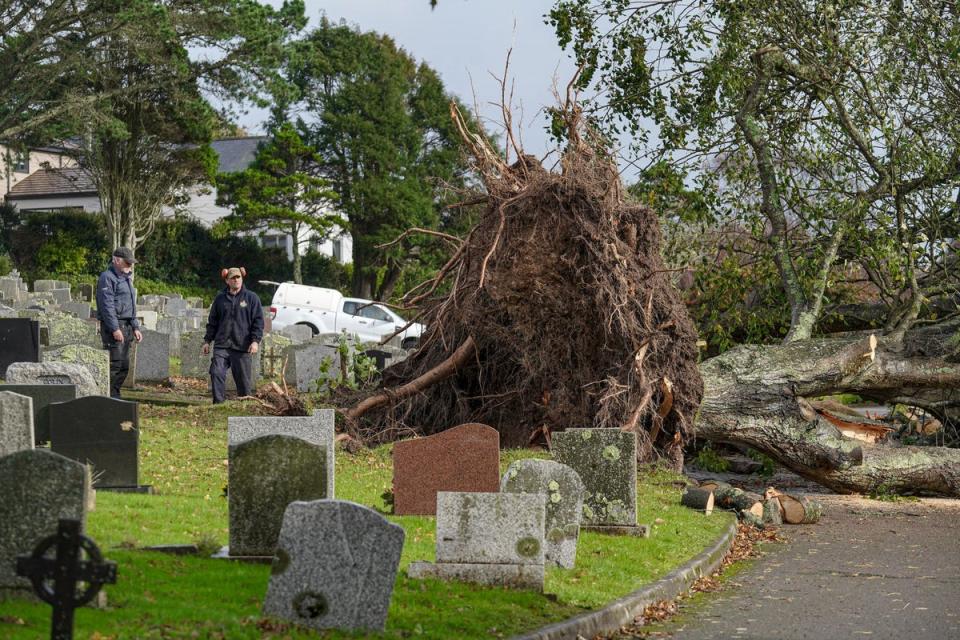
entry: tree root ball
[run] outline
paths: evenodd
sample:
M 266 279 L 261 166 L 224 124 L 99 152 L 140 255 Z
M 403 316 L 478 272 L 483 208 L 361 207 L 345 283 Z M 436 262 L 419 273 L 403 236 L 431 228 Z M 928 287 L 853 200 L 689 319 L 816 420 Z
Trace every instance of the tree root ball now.
M 472 149 L 487 192 L 484 212 L 437 280 L 422 289 L 446 292 L 422 301 L 427 330 L 415 355 L 384 372 L 380 393 L 390 399 L 361 417 L 359 431 L 369 440 L 397 430 L 398 422 L 426 435 L 466 422 L 482 422 L 498 429 L 503 446 L 525 446 L 539 435 L 571 427 L 619 428 L 638 432 L 640 459 L 653 459 L 658 451 L 677 464 L 681 463 L 683 442 L 693 429 L 693 420 L 704 389 L 697 365 L 697 333 L 661 259 L 658 215 L 646 206 L 625 201 L 616 166 L 607 155 L 580 137 L 584 129 L 573 121 L 570 142 L 557 171 L 546 171 L 534 157 L 524 155 L 508 166 L 476 140 Z M 429 376 L 469 339 L 474 342 L 470 355 L 459 358 L 452 376 Z M 422 378 L 430 381 L 413 395 L 391 396 L 391 391 Z

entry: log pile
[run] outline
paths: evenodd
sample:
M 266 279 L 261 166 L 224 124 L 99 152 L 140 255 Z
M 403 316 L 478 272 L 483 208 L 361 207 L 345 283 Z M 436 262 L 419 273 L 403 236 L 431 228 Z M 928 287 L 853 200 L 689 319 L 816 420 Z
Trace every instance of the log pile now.
M 726 483 L 712 480 L 705 480 L 698 486 L 687 487 L 681 497 L 681 504 L 710 516 L 715 507 L 735 512 L 740 520 L 759 529 L 778 527 L 782 524 L 813 524 L 819 521 L 822 514 L 822 506 L 820 502 L 783 493 L 772 487 L 768 488 L 762 496 L 732 486 Z

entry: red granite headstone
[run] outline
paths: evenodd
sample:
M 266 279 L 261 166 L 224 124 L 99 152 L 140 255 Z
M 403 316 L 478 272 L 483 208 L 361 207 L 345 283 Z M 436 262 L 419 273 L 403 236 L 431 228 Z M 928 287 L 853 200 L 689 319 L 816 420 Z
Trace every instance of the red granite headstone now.
M 436 515 L 436 495 L 438 491 L 479 492 L 499 492 L 499 433 L 491 427 L 477 422 L 458 426 L 431 436 L 394 443 L 393 454 L 394 471 L 393 475 L 394 513 L 398 515 Z

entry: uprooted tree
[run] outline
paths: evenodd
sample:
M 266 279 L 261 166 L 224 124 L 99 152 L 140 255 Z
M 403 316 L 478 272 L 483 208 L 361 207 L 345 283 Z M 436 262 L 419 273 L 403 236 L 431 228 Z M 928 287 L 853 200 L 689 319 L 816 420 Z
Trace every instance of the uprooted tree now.
M 367 441 L 387 440 L 406 430 L 427 434 L 464 422 L 484 422 L 497 428 L 505 445 L 523 445 L 554 430 L 573 426 L 614 427 L 638 432 L 641 456 L 647 460 L 660 456 L 681 465 L 683 444 L 694 432 L 707 439 L 748 445 L 768 454 L 792 470 L 841 492 L 865 492 L 881 488 L 890 492 L 960 495 L 960 450 L 869 444 L 846 437 L 811 409 L 807 399 L 847 391 L 878 401 L 909 402 L 944 417 L 956 408 L 955 390 L 960 385 L 959 322 L 947 322 L 881 337 L 864 331 L 833 338 L 792 341 L 780 346 L 743 345 L 696 367 L 696 332 L 659 256 L 659 222 L 651 209 L 625 202 L 616 168 L 590 129 L 582 126 L 580 110 L 569 104 L 562 112 L 570 140 L 556 173 L 517 150 L 517 160 L 509 165 L 482 140 L 465 129 L 455 107 L 452 111 L 485 185 L 484 212 L 475 228 L 457 246 L 444 268 L 407 300 L 421 306 L 428 331 L 412 357 L 385 372 L 380 389 L 345 412 Z
M 568 427 L 614 427 L 637 432 L 643 457 L 649 459 L 657 450 L 678 466 L 682 461 L 682 445 L 693 432 L 693 420 L 702 395 L 702 383 L 697 367 L 696 331 L 660 259 L 657 214 L 646 207 L 625 202 L 615 162 L 597 149 L 575 106 L 566 110 L 569 142 L 558 172 L 550 172 L 516 146 L 516 161 L 508 164 L 483 139 L 467 130 L 459 110 L 450 107 L 485 187 L 484 210 L 478 223 L 461 242 L 441 271 L 406 300 L 409 305 L 421 305 L 428 330 L 413 356 L 384 372 L 381 390 L 346 412 L 349 418 L 360 419 L 359 432 L 368 440 L 384 439 L 404 426 L 428 434 L 465 422 L 485 422 L 499 430 L 503 445 L 522 445 Z

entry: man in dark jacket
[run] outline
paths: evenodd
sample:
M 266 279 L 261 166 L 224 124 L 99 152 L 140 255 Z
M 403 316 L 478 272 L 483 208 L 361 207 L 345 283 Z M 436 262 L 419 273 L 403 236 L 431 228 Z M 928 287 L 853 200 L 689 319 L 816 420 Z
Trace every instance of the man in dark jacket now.
M 132 283 L 132 270 L 136 261 L 133 253 L 128 247 L 119 247 L 113 253 L 111 266 L 99 276 L 96 295 L 97 315 L 100 322 L 100 333 L 103 347 L 109 351 L 110 367 L 110 393 L 112 398 L 120 398 L 120 389 L 128 374 L 130 345 L 134 339 L 138 342 L 143 340 L 136 314 L 136 298 Z
M 210 368 L 213 404 L 222 403 L 225 398 L 226 369 L 231 369 L 240 397 L 249 395 L 253 392 L 251 355 L 257 353 L 264 332 L 264 319 L 261 301 L 256 294 L 243 287 L 243 278 L 246 274 L 242 266 L 223 270 L 222 274 L 227 284 L 226 288 L 216 296 L 210 310 L 202 352 L 209 355 L 211 342 L 213 346 L 213 355 Z

